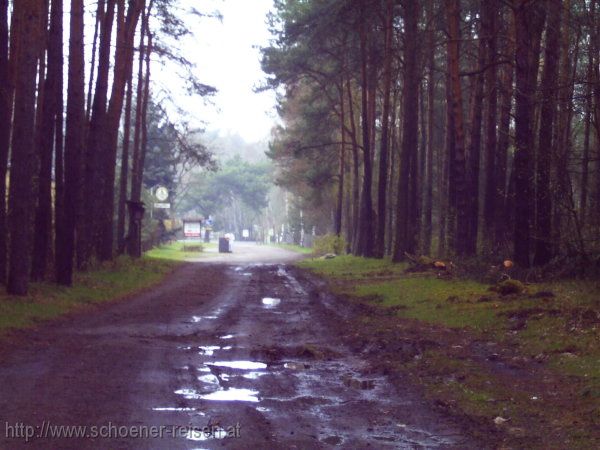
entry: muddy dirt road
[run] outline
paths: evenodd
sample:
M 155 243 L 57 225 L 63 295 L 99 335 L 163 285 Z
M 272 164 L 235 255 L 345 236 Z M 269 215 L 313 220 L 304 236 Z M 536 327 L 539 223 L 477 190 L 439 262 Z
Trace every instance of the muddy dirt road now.
M 369 369 L 369 361 L 342 346 L 338 321 L 345 311 L 335 299 L 319 293 L 285 264 L 296 256 L 283 250 L 238 243 L 235 254 L 210 258 L 180 267 L 165 283 L 149 292 L 95 311 L 41 326 L 14 349 L 4 353 L 0 367 L 0 448 L 236 448 L 303 449 L 340 447 L 347 448 L 478 448 L 455 425 L 428 406 L 409 386 L 399 390 Z

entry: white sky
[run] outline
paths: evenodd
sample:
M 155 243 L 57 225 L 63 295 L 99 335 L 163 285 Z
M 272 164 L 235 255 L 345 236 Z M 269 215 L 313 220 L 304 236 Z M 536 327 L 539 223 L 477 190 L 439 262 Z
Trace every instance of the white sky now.
M 195 74 L 201 82 L 217 87 L 218 92 L 212 99 L 213 105 L 205 104 L 200 97 L 191 97 L 177 86 L 177 80 L 173 78 L 171 67 L 155 65 L 153 78 L 155 83 L 166 85 L 172 92 L 176 105 L 190 114 L 190 122 L 199 126 L 205 121 L 207 130 L 220 130 L 222 134 L 230 133 L 238 133 L 247 141 L 257 141 L 267 138 L 276 119 L 275 104 L 275 95 L 272 91 L 253 93 L 253 87 L 262 83 L 264 75 L 260 67 L 260 52 L 258 47 L 267 45 L 270 37 L 266 23 L 266 14 L 272 6 L 272 0 L 180 0 L 181 7 L 187 9 L 193 7 L 207 13 L 217 10 L 222 14 L 223 20 L 190 16 L 187 22 L 194 35 L 178 43 L 183 55 L 196 64 Z

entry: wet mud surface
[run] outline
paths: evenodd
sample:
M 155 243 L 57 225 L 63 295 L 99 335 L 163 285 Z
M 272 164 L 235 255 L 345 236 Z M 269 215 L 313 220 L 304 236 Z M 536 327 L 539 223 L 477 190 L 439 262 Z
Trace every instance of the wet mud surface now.
M 0 448 L 154 448 L 177 449 L 230 448 L 310 449 L 315 448 L 480 448 L 461 428 L 422 399 L 417 390 L 396 380 L 393 384 L 375 368 L 378 356 L 355 352 L 342 342 L 345 310 L 340 302 L 327 295 L 314 294 L 316 289 L 273 255 L 264 263 L 250 263 L 250 257 L 184 265 L 157 289 L 98 311 L 44 325 L 30 334 L 31 339 L 4 353 L 0 367 Z M 117 427 L 132 427 L 147 433 L 150 427 L 178 427 L 174 437 L 169 430 L 152 440 L 124 434 L 109 439 L 89 435 L 91 427 L 111 426 L 113 435 L 120 433 Z M 87 438 L 47 438 L 47 427 L 64 426 L 87 426 Z M 29 443 L 16 436 L 19 423 L 37 428 Z M 281 254 L 281 261 L 293 259 L 289 254 Z

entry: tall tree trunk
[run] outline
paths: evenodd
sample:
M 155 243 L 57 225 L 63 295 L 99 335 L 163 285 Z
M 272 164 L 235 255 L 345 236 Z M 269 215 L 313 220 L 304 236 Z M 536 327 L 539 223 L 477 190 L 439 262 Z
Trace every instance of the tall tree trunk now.
M 468 225 L 467 240 L 464 245 L 465 254 L 470 255 L 475 255 L 477 251 L 479 211 L 479 173 L 481 145 L 482 114 L 483 98 L 484 75 L 483 71 L 487 62 L 486 53 L 486 42 L 482 35 L 479 41 L 478 50 L 478 72 L 474 81 L 474 89 L 471 114 L 471 127 L 470 142 L 468 154 L 468 164 L 467 179 L 468 189 L 467 193 L 468 207 Z
M 98 241 L 98 217 L 101 206 L 99 200 L 102 193 L 101 175 L 99 168 L 102 161 L 102 155 L 106 150 L 106 128 L 107 124 L 106 115 L 110 65 L 112 32 L 114 22 L 115 0 L 107 0 L 106 8 L 101 25 L 99 49 L 98 54 L 98 70 L 93 101 L 91 109 L 91 117 L 87 139 L 87 144 L 84 151 L 84 196 L 82 221 L 79 223 L 77 256 L 78 268 L 82 270 L 87 269 L 93 256 L 94 243 Z
M 389 132 L 390 126 L 390 108 L 391 86 L 392 43 L 393 31 L 393 0 L 386 0 L 384 64 L 383 71 L 383 103 L 379 165 L 378 190 L 377 229 L 376 231 L 375 240 L 374 256 L 378 258 L 383 258 L 385 251 L 386 216 L 387 198 Z
M 341 141 L 339 155 L 339 166 L 338 185 L 336 207 L 335 218 L 334 222 L 336 235 L 340 237 L 342 230 L 342 223 L 344 195 L 345 162 L 346 136 L 345 114 L 344 99 L 344 94 L 343 90 L 344 86 L 344 81 L 342 76 L 338 88 L 340 103 L 340 129 Z
M 57 113 L 62 115 L 62 91 L 61 74 L 63 69 L 62 64 L 62 19 L 63 9 L 62 0 L 53 0 L 52 4 L 50 21 L 47 60 L 47 74 L 44 86 L 44 96 L 38 129 L 39 136 L 38 140 L 40 159 L 40 167 L 38 179 L 38 199 L 35 217 L 34 242 L 31 275 L 32 280 L 42 280 L 46 274 L 48 259 L 48 253 L 51 248 L 52 238 L 52 157 L 55 144 L 56 122 Z
M 114 205 L 115 173 L 118 138 L 118 133 L 123 105 L 126 84 L 130 66 L 133 62 L 133 48 L 135 32 L 144 4 L 144 0 L 130 1 L 122 30 L 118 33 L 113 82 L 111 96 L 106 119 L 106 150 L 103 155 L 102 162 L 99 166 L 101 174 L 101 187 L 99 222 L 99 239 L 97 243 L 97 254 L 101 261 L 109 260 L 113 257 L 114 237 Z M 149 58 L 150 48 L 146 56 L 147 71 L 145 75 L 149 76 Z M 148 10 L 149 16 L 154 0 L 150 0 Z
M 133 82 L 132 77 L 133 71 L 129 69 L 125 106 L 124 131 L 122 145 L 120 181 L 118 212 L 117 235 L 117 246 L 119 255 L 125 253 L 125 227 L 126 211 L 127 191 L 129 176 L 129 154 L 131 123 L 132 101 Z
M 349 78 L 346 83 L 346 88 L 348 99 L 348 113 L 351 127 L 352 159 L 352 200 L 352 222 L 351 249 L 353 254 L 358 254 L 358 231 L 360 196 L 360 168 L 359 149 L 357 137 L 357 129 L 356 125 L 351 83 Z
M 514 243 L 514 258 L 516 263 L 523 267 L 528 267 L 530 263 L 530 242 L 532 179 L 532 120 L 535 89 L 535 74 L 538 68 L 535 62 L 535 48 L 531 42 L 538 42 L 543 28 L 543 11 L 533 2 L 526 0 L 516 0 L 514 7 L 515 27 L 515 43 L 516 88 L 515 95 L 516 108 L 515 119 L 515 145 L 514 168 L 515 192 L 519 194 L 515 196 Z
M 398 186 L 398 202 L 396 220 L 396 235 L 393 256 L 393 261 L 402 261 L 405 257 L 405 253 L 414 253 L 417 244 L 416 237 L 416 192 L 415 180 L 417 168 L 417 156 L 419 113 L 419 80 L 417 62 L 417 50 L 419 6 L 416 2 L 406 2 L 404 6 L 405 36 L 403 97 L 402 140 Z
M 0 123 L 3 124 L 0 128 L 0 283 L 6 284 L 7 256 L 7 237 L 8 235 L 6 225 L 6 179 L 9 150 L 12 113 L 13 85 L 10 75 L 8 54 L 9 44 L 8 11 L 8 0 L 0 0 Z
M 433 186 L 434 182 L 433 171 L 433 157 L 435 124 L 434 119 L 435 95 L 435 32 L 433 28 L 428 31 L 427 38 L 427 122 L 426 149 L 426 175 L 424 178 L 425 186 L 423 236 L 423 253 L 427 255 L 431 253 L 432 232 Z M 429 0 L 427 8 L 427 19 L 433 21 L 434 17 L 434 4 L 433 0 Z
M 138 156 L 134 163 L 134 171 L 132 174 L 131 201 L 136 202 L 140 202 L 143 182 L 143 175 L 147 145 L 147 112 L 149 97 L 150 63 L 150 57 L 152 50 L 152 35 L 149 30 L 148 24 L 149 14 L 152 5 L 152 1 L 143 17 L 142 26 L 142 34 L 140 37 L 141 43 L 145 35 L 147 42 L 144 51 L 140 51 L 138 82 L 138 96 L 136 127 L 134 135 L 134 152 L 137 147 Z M 129 231 L 128 252 L 130 256 L 137 257 L 141 256 L 141 249 L 138 245 L 137 238 L 140 232 L 141 223 L 130 214 L 129 227 Z M 144 72 L 144 62 L 145 64 L 145 75 Z
M 548 0 L 546 5 L 548 16 L 548 24 L 546 34 L 546 45 L 544 57 L 544 69 L 541 81 L 541 103 L 538 154 L 537 152 L 536 196 L 535 246 L 534 265 L 548 264 L 552 256 L 552 223 L 551 218 L 552 208 L 550 180 L 554 145 L 552 138 L 555 124 L 556 100 L 556 94 L 558 71 L 559 47 L 562 5 L 560 0 Z
M 365 17 L 363 13 L 359 26 L 361 61 L 361 98 L 362 120 L 363 168 L 363 172 L 364 170 L 359 216 L 358 233 L 358 254 L 367 257 L 372 256 L 373 249 L 372 242 L 372 217 L 373 213 L 372 208 L 372 169 L 371 138 L 370 134 L 371 128 L 371 117 L 369 117 L 369 103 L 368 99 L 369 85 L 369 66 L 368 68 L 370 41 L 369 34 L 366 28 Z
M 507 218 L 510 214 L 507 198 L 507 177 L 508 151 L 510 143 L 510 128 L 513 93 L 513 84 L 514 68 L 512 64 L 505 64 L 500 71 L 499 110 L 498 139 L 495 160 L 495 191 L 494 236 L 492 250 L 495 254 L 506 246 L 508 239 L 508 223 Z M 514 21 L 513 16 L 509 15 L 506 20 L 507 26 L 505 44 L 507 55 L 511 55 L 515 52 L 512 38 L 512 30 Z
M 37 163 L 37 156 L 34 143 L 37 63 L 39 53 L 38 44 L 41 40 L 40 19 L 44 6 L 41 2 L 34 0 L 22 0 L 15 4 L 15 14 L 21 14 L 21 23 L 18 30 L 19 50 L 16 61 L 18 69 L 15 87 L 15 103 L 13 129 L 9 193 L 9 215 L 8 219 L 10 232 L 9 255 L 9 268 L 7 292 L 14 295 L 26 295 L 28 291 L 32 237 L 34 202 L 34 176 Z
M 485 184 L 483 217 L 484 221 L 484 239 L 488 251 L 493 241 L 495 210 L 500 205 L 496 204 L 498 183 L 496 168 L 497 140 L 497 110 L 498 102 L 497 79 L 497 69 L 495 65 L 497 61 L 497 18 L 498 12 L 496 4 L 489 0 L 483 0 L 482 5 L 482 33 L 487 43 L 487 58 L 490 66 L 485 73 L 486 108 L 485 145 Z
M 452 176 L 450 182 L 454 183 L 456 220 L 453 246 L 455 252 L 459 255 L 465 254 L 466 250 L 465 245 L 468 239 L 469 221 L 468 210 L 465 147 L 464 140 L 464 128 L 462 98 L 462 90 L 460 78 L 459 55 L 460 27 L 460 12 L 458 0 L 448 0 L 447 15 L 449 34 L 448 45 L 448 61 L 452 107 L 454 130 L 454 158 L 450 161 Z
M 81 167 L 83 147 L 83 133 L 85 121 L 85 78 L 84 55 L 84 9 L 83 0 L 71 0 L 69 51 L 68 84 L 64 165 L 64 212 L 63 221 L 64 239 L 61 247 L 57 248 L 57 283 L 65 285 L 72 285 L 73 264 L 75 247 L 75 233 L 76 223 L 79 212 L 79 205 L 82 199 L 80 193 L 82 187 L 81 180 Z
M 96 60 L 98 45 L 98 39 L 100 30 L 105 17 L 105 12 L 106 0 L 98 0 L 95 17 L 94 33 L 92 43 L 92 50 L 90 68 L 90 73 L 88 81 L 88 85 L 86 107 L 86 121 L 89 125 L 91 119 L 94 77 L 96 66 Z

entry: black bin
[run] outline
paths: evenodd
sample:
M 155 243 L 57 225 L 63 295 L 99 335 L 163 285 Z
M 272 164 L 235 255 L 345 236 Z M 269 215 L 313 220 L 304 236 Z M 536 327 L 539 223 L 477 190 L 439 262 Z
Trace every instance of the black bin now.
M 219 239 L 219 243 L 218 250 L 219 248 L 219 253 L 229 253 L 231 252 L 229 239 L 224 237 L 220 237 Z

